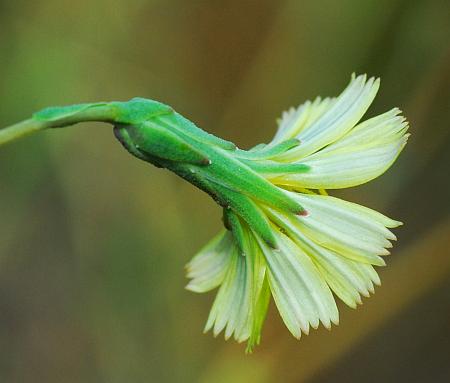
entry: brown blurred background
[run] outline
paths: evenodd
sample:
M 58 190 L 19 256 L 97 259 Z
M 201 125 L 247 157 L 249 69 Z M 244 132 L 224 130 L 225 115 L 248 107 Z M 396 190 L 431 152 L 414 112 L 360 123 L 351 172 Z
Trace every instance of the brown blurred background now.
M 450 269 L 449 238 L 450 8 L 448 0 L 370 1 L 236 1 L 52 0 L 32 1 L 0 1 L 0 127 L 19 121 L 44 106 L 103 100 L 125 100 L 138 95 L 168 103 L 203 128 L 245 147 L 270 139 L 282 110 L 319 95 L 334 96 L 343 89 L 353 71 L 382 77 L 381 90 L 368 116 L 399 106 L 410 120 L 412 137 L 403 154 L 388 173 L 366 185 L 333 194 L 377 209 L 406 223 L 397 232 L 399 239 L 387 266 L 380 271 L 383 285 L 355 311 L 340 304 L 341 324 L 330 332 L 320 329 L 297 341 L 289 334 L 272 306 L 263 333 L 263 342 L 253 355 L 245 356 L 243 346 L 201 334 L 214 294 L 198 295 L 185 291 L 184 263 L 221 227 L 220 210 L 209 198 L 166 171 L 159 170 L 129 156 L 114 139 L 109 126 L 93 124 L 37 135 L 0 148 L 0 382 L 121 382 L 450 382 Z

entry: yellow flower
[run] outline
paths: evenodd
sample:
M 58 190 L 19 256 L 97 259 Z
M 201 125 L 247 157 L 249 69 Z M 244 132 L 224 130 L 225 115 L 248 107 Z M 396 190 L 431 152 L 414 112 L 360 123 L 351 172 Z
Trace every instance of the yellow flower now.
M 353 76 L 347 88 L 336 98 L 317 99 L 283 113 L 276 135 L 268 145 L 257 147 L 248 153 L 265 152 L 263 176 L 306 210 L 297 215 L 256 200 L 256 204 L 268 221 L 276 244 L 272 247 L 248 223 L 225 210 L 225 223 L 229 230 L 224 230 L 196 255 L 187 266 L 187 276 L 191 279 L 186 288 L 196 292 L 204 292 L 220 287 L 204 330 L 211 330 L 216 335 L 224 330 L 226 339 L 232 336 L 239 342 L 248 340 L 248 350 L 258 344 L 269 301 L 272 296 L 283 320 L 290 332 L 297 338 L 322 324 L 328 328 L 339 321 L 338 311 L 333 294 L 354 309 L 361 301 L 361 296 L 369 296 L 380 280 L 373 266 L 385 266 L 384 257 L 397 237 L 389 230 L 402 224 L 371 209 L 327 195 L 326 189 L 337 189 L 360 185 L 381 175 L 392 165 L 406 143 L 408 124 L 396 108 L 363 122 L 359 122 L 373 100 L 379 88 L 379 80 L 362 75 L 357 77 Z M 270 150 L 294 139 L 300 142 L 287 150 Z M 308 171 L 279 171 L 283 164 L 299 166 Z M 249 166 L 257 169 L 257 154 Z M 270 173 L 271 164 L 278 170 Z
M 220 287 L 205 327 L 216 335 L 224 330 L 226 339 L 232 336 L 239 342 L 248 340 L 248 351 L 258 344 L 271 295 L 284 322 L 292 334 L 297 337 L 322 323 L 326 328 L 338 323 L 338 312 L 333 293 L 352 308 L 361 302 L 361 295 L 368 297 L 380 280 L 373 266 L 385 266 L 383 258 L 395 237 L 389 229 L 402 224 L 370 209 L 329 196 L 325 190 L 357 186 L 378 177 L 392 165 L 406 143 L 408 125 L 397 108 L 359 123 L 378 91 L 380 80 L 363 76 L 353 77 L 347 88 L 336 98 L 317 99 L 283 113 L 276 135 L 268 145 L 259 145 L 247 151 L 238 149 L 234 144 L 206 132 L 165 104 L 138 97 L 125 102 L 103 102 L 44 108 L 29 119 L 0 130 L 0 145 L 40 130 L 70 126 L 83 121 L 101 121 L 113 124 L 115 137 L 134 156 L 158 167 L 168 169 L 207 193 L 223 208 L 225 229 L 196 255 L 187 267 L 190 282 L 186 288 L 196 292 L 204 292 Z

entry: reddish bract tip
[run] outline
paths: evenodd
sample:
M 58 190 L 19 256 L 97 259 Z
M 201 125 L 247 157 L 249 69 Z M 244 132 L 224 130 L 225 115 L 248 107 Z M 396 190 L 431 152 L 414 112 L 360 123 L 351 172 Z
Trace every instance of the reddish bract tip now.
M 204 158 L 201 162 L 201 164 L 207 166 L 212 164 L 212 161 L 208 158 Z
M 306 210 L 302 210 L 296 214 L 299 216 L 305 217 L 309 216 L 309 212 Z

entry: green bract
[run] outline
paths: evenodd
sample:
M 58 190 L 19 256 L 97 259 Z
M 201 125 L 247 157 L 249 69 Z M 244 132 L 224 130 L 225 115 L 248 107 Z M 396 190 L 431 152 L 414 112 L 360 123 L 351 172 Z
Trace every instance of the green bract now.
M 239 149 L 232 143 L 207 133 L 166 105 L 155 101 L 138 98 L 125 102 L 107 102 L 48 108 L 36 113 L 28 120 L 0 131 L 0 144 L 39 130 L 66 126 L 85 121 L 102 121 L 114 124 L 114 135 L 133 156 L 157 166 L 168 169 L 209 194 L 223 209 L 224 230 L 199 252 L 187 266 L 189 281 L 187 288 L 196 292 L 204 292 L 220 287 L 204 330 L 212 329 L 215 335 L 224 330 L 226 338 L 233 336 L 239 342 L 248 340 L 248 351 L 258 344 L 271 294 L 288 329 L 296 338 L 322 323 L 326 328 L 338 323 L 338 312 L 333 293 L 352 308 L 361 302 L 361 295 L 367 296 L 380 281 L 373 267 L 385 265 L 383 258 L 395 237 L 389 230 L 401 224 L 367 208 L 328 196 L 325 189 L 336 189 L 359 185 L 381 175 L 394 162 L 407 140 L 407 124 L 397 108 L 364 122 L 358 123 L 375 97 L 380 81 L 354 75 L 349 85 L 338 98 L 317 99 L 283 113 L 276 135 L 268 145 L 261 144 L 248 151 Z

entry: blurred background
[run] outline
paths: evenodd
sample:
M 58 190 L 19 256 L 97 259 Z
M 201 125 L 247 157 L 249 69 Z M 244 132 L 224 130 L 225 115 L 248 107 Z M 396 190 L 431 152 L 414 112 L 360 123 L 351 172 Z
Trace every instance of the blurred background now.
M 124 100 L 138 96 L 164 101 L 208 131 L 247 147 L 271 139 L 281 111 L 316 96 L 335 96 L 346 86 L 353 71 L 382 77 L 381 89 L 368 115 L 375 115 L 398 105 L 410 121 L 412 137 L 402 155 L 389 172 L 367 185 L 332 194 L 369 206 L 406 223 L 396 233 L 399 239 L 386 268 L 380 270 L 383 285 L 355 311 L 340 303 L 341 325 L 329 332 L 321 328 L 298 341 L 290 335 L 272 305 L 264 330 L 262 344 L 252 355 L 244 355 L 245 346 L 201 333 L 215 294 L 196 295 L 185 290 L 184 264 L 221 226 L 221 211 L 212 200 L 175 176 L 130 157 L 115 140 L 109 125 L 93 124 L 39 134 L 0 148 L 0 382 L 225 382 L 450 382 L 450 222 L 449 218 L 450 30 L 450 8 L 448 0 L 314 1 L 198 1 L 124 0 L 32 1 L 0 1 L 0 128 L 26 118 L 44 106 L 103 100 Z

